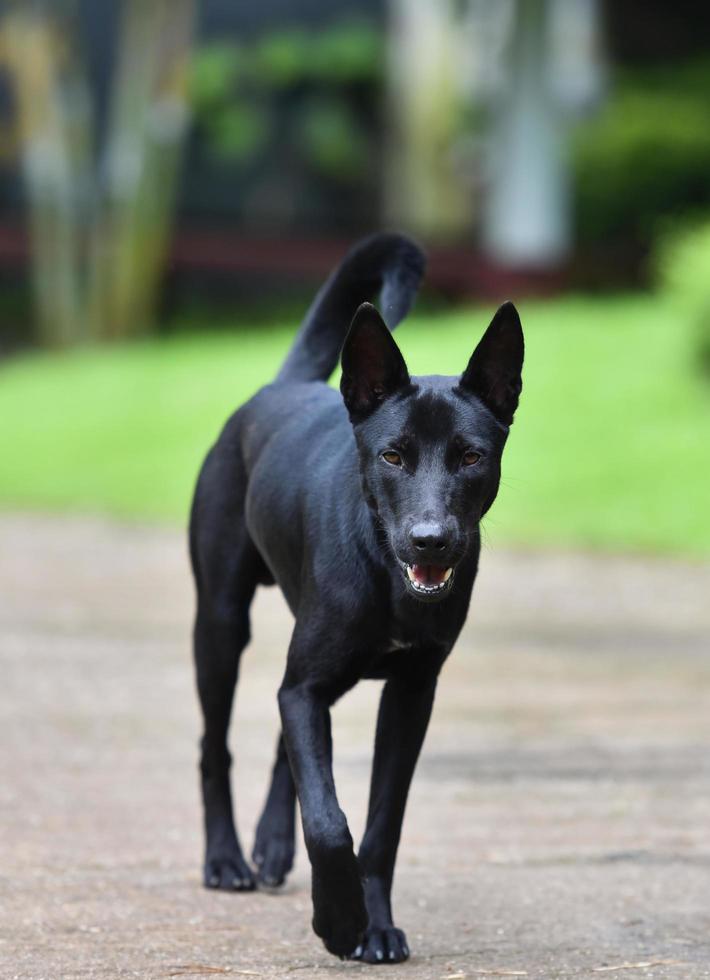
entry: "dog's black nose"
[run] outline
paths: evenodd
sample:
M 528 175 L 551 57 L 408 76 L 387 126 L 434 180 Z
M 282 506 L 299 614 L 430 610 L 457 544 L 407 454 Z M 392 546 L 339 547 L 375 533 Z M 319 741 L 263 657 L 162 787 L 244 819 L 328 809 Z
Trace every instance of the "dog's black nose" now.
M 443 553 L 447 551 L 450 545 L 450 540 L 443 524 L 432 522 L 422 522 L 413 526 L 410 532 L 410 541 L 421 559 L 427 559 L 433 562 L 442 557 Z

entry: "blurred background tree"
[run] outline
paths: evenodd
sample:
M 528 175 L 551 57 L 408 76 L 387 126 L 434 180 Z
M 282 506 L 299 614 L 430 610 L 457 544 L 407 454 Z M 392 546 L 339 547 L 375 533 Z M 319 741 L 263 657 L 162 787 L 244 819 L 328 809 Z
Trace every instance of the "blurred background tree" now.
M 371 21 L 350 18 L 313 28 L 273 28 L 250 42 L 222 39 L 200 45 L 192 62 L 191 88 L 198 166 L 227 172 L 232 188 L 230 218 L 244 228 L 265 232 L 353 225 L 353 215 L 377 223 L 377 195 L 370 194 L 381 169 L 377 106 L 382 84 L 382 35 Z M 204 208 L 213 203 L 202 197 Z
M 9 72 L 17 110 L 23 175 L 31 226 L 31 255 L 39 337 L 54 347 L 83 340 L 124 336 L 146 331 L 153 323 L 171 222 L 179 153 L 187 122 L 186 81 L 193 9 L 192 0 L 124 0 L 106 133 L 97 150 L 93 99 L 84 66 L 78 28 L 78 8 L 74 3 L 38 2 L 12 4 L 3 17 L 0 39 L 3 61 Z
M 455 298 L 492 293 L 647 284 L 653 275 L 655 246 L 670 229 L 710 212 L 710 111 L 708 107 L 710 14 L 688 0 L 673 5 L 632 0 L 622 6 L 599 0 L 324 0 L 237 5 L 220 0 L 135 1 L 41 0 L 25 3 L 0 2 L 1 114 L 5 138 L 0 144 L 0 269 L 32 269 L 39 340 L 51 344 L 124 336 L 155 328 L 165 313 L 197 302 L 239 304 L 273 281 L 318 281 L 345 240 L 384 223 L 412 231 L 432 247 L 432 285 L 437 292 Z M 30 216 L 31 246 L 23 247 L 23 207 Z M 27 334 L 26 317 L 11 315 L 17 335 Z
M 0 414 L 14 423 L 0 428 L 0 504 L 103 509 L 132 516 L 183 517 L 203 447 L 233 405 L 270 378 L 312 293 L 356 236 L 393 224 L 418 236 L 430 252 L 426 292 L 401 341 L 414 369 L 450 371 L 463 361 L 491 306 L 509 295 L 520 303 L 529 336 L 525 404 L 511 441 L 506 482 L 493 518 L 514 543 L 640 548 L 710 555 L 708 446 L 710 432 L 710 7 L 687 0 L 339 0 L 271 0 L 257 5 L 211 0 L 0 0 L 0 356 Z M 58 357 L 41 347 L 79 347 Z

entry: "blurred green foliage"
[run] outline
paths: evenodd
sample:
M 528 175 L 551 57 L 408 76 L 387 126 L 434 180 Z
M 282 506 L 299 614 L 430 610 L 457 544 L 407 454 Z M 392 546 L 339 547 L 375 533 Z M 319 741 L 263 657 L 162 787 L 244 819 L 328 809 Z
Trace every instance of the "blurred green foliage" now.
M 355 107 L 361 89 L 370 97 L 381 82 L 382 36 L 375 26 L 363 20 L 342 22 L 311 32 L 300 29 L 278 29 L 252 42 L 215 42 L 202 45 L 194 55 L 191 76 L 191 89 L 196 122 L 205 136 L 209 152 L 236 165 L 254 164 L 276 137 L 291 143 L 290 152 L 301 158 L 318 175 L 339 181 L 355 181 L 362 173 L 372 136 Z
M 710 555 L 710 460 L 708 456 L 709 388 L 689 370 L 690 341 L 677 305 L 649 294 L 611 297 L 566 298 L 520 304 L 527 340 L 524 392 L 504 461 L 501 495 L 483 524 L 488 543 Z M 0 430 L 0 501 L 4 506 L 101 511 L 133 518 L 156 518 L 184 523 L 198 466 L 231 410 L 273 376 L 293 337 L 296 326 L 246 327 L 235 333 L 209 333 L 193 322 L 191 333 L 59 355 L 33 354 L 13 359 L 0 368 L 0 416 L 14 421 Z M 447 314 L 414 316 L 397 332 L 398 340 L 413 373 L 459 374 L 490 317 L 490 309 L 466 309 Z
M 573 156 L 578 234 L 582 242 L 603 244 L 611 240 L 648 244 L 665 218 L 680 212 L 710 211 L 710 59 L 660 67 L 622 70 L 615 79 L 608 101 L 598 115 L 579 126 L 573 145 Z
M 297 124 L 304 149 L 310 160 L 321 172 L 334 176 L 356 180 L 367 164 L 366 141 L 358 137 L 358 126 L 353 126 L 351 115 L 336 98 L 325 96 L 316 96 L 305 101 L 300 110 Z
M 670 231 L 659 238 L 654 257 L 659 286 L 679 309 L 680 314 L 690 326 L 696 360 L 706 377 L 710 379 L 710 221 L 705 221 Z

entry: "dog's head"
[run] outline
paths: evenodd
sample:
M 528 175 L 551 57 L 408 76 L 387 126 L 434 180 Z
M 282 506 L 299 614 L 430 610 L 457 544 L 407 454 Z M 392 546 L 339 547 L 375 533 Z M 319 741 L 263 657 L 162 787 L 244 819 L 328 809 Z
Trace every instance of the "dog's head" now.
M 398 346 L 374 306 L 365 303 L 358 309 L 343 347 L 341 391 L 354 429 L 359 455 L 363 489 L 368 504 L 376 513 L 411 595 L 430 602 L 447 596 L 454 582 L 457 565 L 464 559 L 478 533 L 478 523 L 494 501 L 499 487 L 501 456 L 521 391 L 524 344 L 519 315 L 511 302 L 500 307 L 460 377 L 411 377 Z

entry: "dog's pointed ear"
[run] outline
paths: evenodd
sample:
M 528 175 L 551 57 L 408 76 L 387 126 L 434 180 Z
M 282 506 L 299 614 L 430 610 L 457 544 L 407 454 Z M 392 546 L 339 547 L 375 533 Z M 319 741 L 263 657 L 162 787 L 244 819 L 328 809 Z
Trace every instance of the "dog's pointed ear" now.
M 524 338 L 519 315 L 513 303 L 508 301 L 499 307 L 484 335 L 474 351 L 459 383 L 460 388 L 475 395 L 486 405 L 499 421 L 508 426 L 512 423 L 522 387 L 522 370 L 524 355 Z
M 372 412 L 388 397 L 409 384 L 409 373 L 402 355 L 390 332 L 376 308 L 369 303 L 363 303 L 357 310 L 344 343 L 342 354 L 342 376 L 340 386 L 344 401 L 352 421 L 357 422 L 365 418 Z

